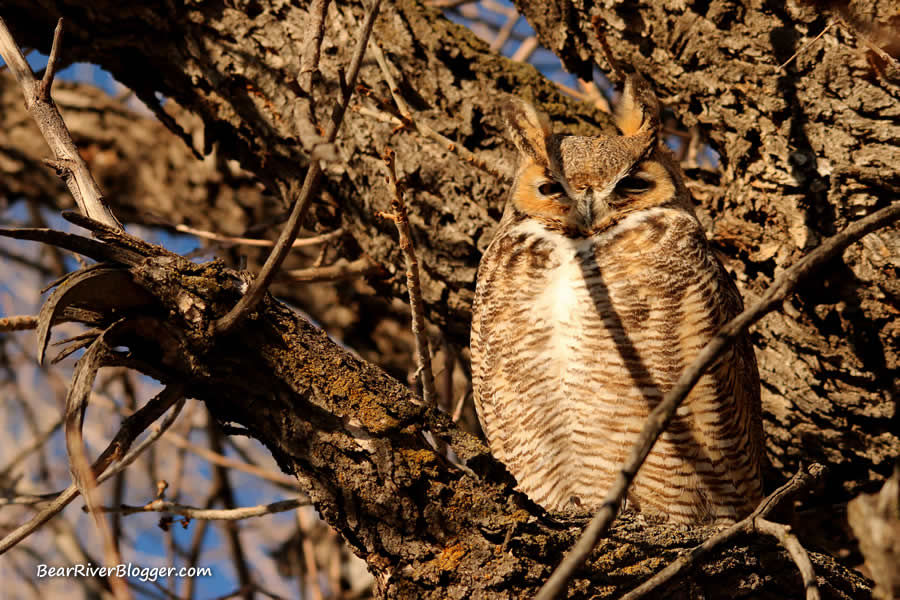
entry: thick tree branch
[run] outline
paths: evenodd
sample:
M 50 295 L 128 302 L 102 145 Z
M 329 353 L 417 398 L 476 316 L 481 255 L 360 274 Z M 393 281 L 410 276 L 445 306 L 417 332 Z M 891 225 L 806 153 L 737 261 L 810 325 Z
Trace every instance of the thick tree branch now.
M 163 365 L 169 376 L 186 379 L 219 417 L 247 424 L 314 494 L 324 516 L 383 579 L 383 594 L 446 598 L 447 590 L 486 595 L 531 595 L 574 538 L 574 531 L 549 523 L 495 475 L 472 479 L 455 472 L 420 441 L 427 429 L 454 436 L 475 466 L 493 465 L 477 443 L 430 419 L 427 427 L 412 427 L 423 415 L 408 407 L 407 392 L 379 372 L 321 341 L 321 334 L 265 299 L 251 326 L 240 327 L 208 356 L 200 334 L 190 340 L 194 364 Z M 201 118 L 196 145 L 236 159 L 276 190 L 276 183 L 312 161 L 295 132 L 296 74 L 301 39 L 285 24 L 314 22 L 294 3 L 273 14 L 265 3 L 255 20 L 215 3 L 185 4 L 175 15 L 101 0 L 68 15 L 67 57 L 101 63 L 150 102 L 156 92 L 176 99 Z M 848 457 L 843 477 L 849 491 L 883 468 L 896 439 L 881 411 L 893 404 L 881 384 L 896 366 L 895 327 L 885 308 L 896 288 L 886 276 L 895 239 L 884 230 L 834 263 L 827 295 L 814 285 L 815 310 L 801 311 L 800 323 L 774 315 L 760 324 L 763 378 L 769 389 L 768 425 L 775 468 L 786 472 L 802 453 L 823 454 L 826 442 Z M 392 229 L 370 219 L 374 211 L 387 209 L 390 199 L 373 139 L 391 143 L 410 175 L 410 222 L 421 245 L 423 298 L 428 316 L 456 346 L 466 345 L 475 269 L 507 190 L 423 135 L 365 115 L 372 100 L 360 99 L 336 145 L 346 164 L 327 164 L 323 201 L 313 207 L 325 229 L 344 227 L 353 250 L 384 266 L 401 262 Z M 417 4 L 401 1 L 386 7 L 375 28 L 401 95 L 422 122 L 504 172 L 509 154 L 498 118 L 497 99 L 504 92 L 531 95 L 550 112 L 560 131 L 597 132 L 606 118 L 564 99 L 531 69 L 499 59 L 468 34 Z M 893 185 L 893 171 L 879 164 L 885 130 L 863 126 L 865 143 L 851 144 L 854 153 L 870 148 L 863 170 L 833 157 L 828 202 L 797 203 L 797 190 L 769 187 L 774 176 L 760 177 L 755 154 L 744 176 L 741 163 L 729 162 L 725 176 L 706 187 L 729 193 L 719 208 L 720 195 L 706 197 L 717 219 L 705 218 L 749 294 L 763 292 L 775 271 L 856 214 L 885 202 L 876 185 Z M 725 112 L 700 113 L 698 119 L 726 130 L 718 139 L 735 144 L 725 157 L 741 157 L 741 143 L 757 152 L 765 141 L 768 160 L 792 160 L 792 134 L 803 130 L 802 115 L 789 114 L 783 127 L 748 110 L 768 98 L 744 102 L 731 115 L 726 90 L 715 90 Z M 627 520 L 614 528 L 615 546 L 603 542 L 573 583 L 572 596 L 585 596 L 605 585 L 618 590 L 617 568 L 639 575 L 641 557 L 671 560 L 670 550 L 648 550 L 627 533 Z M 313 86 L 317 97 L 333 97 L 340 87 L 338 71 L 350 54 L 348 10 L 360 19 L 365 7 L 347 0 L 326 25 L 319 79 Z M 3 10 L 21 42 L 47 48 L 46 32 L 65 7 L 48 0 L 9 0 Z M 236 279 L 225 271 L 185 268 L 177 280 L 205 301 L 201 314 L 219 317 L 238 299 Z M 699 33 L 666 23 L 648 36 L 630 35 L 620 46 L 650 54 L 710 43 L 718 27 Z M 661 90 L 673 106 L 681 84 L 688 110 L 695 83 L 725 80 L 714 76 L 681 78 L 625 57 L 663 85 Z M 231 224 L 225 233 L 241 236 L 260 212 L 264 221 L 285 210 L 258 197 L 218 221 Z M 690 581 L 707 589 L 737 589 L 739 573 L 719 564 L 700 568 Z M 740 84 L 768 61 L 698 60 L 741 69 L 730 101 L 759 89 L 772 96 L 778 87 Z M 883 96 L 866 93 L 870 80 L 862 76 L 834 94 L 809 92 L 820 97 L 867 103 Z M 203 212 L 218 203 L 199 200 L 192 211 L 168 203 L 169 223 L 194 214 L 203 229 L 219 231 Z M 375 63 L 362 65 L 361 82 L 381 97 L 391 96 Z M 812 557 L 818 574 L 828 581 L 854 580 L 823 559 Z M 723 21 L 760 16 L 748 10 L 709 16 Z M 735 129 L 744 114 L 762 124 L 755 138 L 752 129 Z M 208 290 L 191 287 L 197 276 L 215 278 Z M 796 572 L 788 559 L 784 582 L 795 586 Z M 134 276 L 158 284 L 150 266 Z M 380 284 L 379 292 L 400 295 L 400 286 Z M 491 573 L 487 582 L 465 580 L 471 573 Z M 641 5 L 647 24 L 660 15 Z M 577 20 L 571 11 L 555 25 Z M 142 44 L 135 46 L 134 29 L 140 28 Z M 697 92 L 701 108 L 711 95 Z M 820 41 L 833 44 L 834 28 Z M 317 120 L 328 118 L 319 102 Z M 812 155 L 801 148 L 798 163 Z M 751 253 L 753 268 L 741 267 Z

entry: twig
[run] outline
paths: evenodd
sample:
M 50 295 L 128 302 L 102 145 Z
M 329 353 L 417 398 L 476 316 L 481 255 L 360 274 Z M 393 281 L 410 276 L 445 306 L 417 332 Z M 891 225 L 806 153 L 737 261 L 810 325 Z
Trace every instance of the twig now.
M 431 364 L 429 345 L 426 331 L 418 264 L 413 244 L 407 211 L 402 196 L 401 186 L 397 180 L 394 150 L 386 147 L 383 156 L 388 172 L 387 178 L 394 197 L 391 204 L 393 214 L 379 213 L 379 216 L 392 220 L 398 229 L 399 245 L 405 256 L 407 269 L 407 284 L 409 293 L 417 368 L 417 374 L 420 374 L 424 400 L 428 406 L 437 406 L 437 396 Z
M 122 561 L 117 542 L 113 537 L 109 523 L 99 510 L 100 500 L 98 484 L 87 454 L 82 431 L 85 404 L 75 399 L 83 393 L 84 386 L 90 386 L 93 382 L 100 364 L 102 354 L 106 351 L 102 335 L 91 347 L 81 360 L 91 361 L 80 369 L 76 368 L 66 401 L 65 428 L 65 438 L 71 472 L 73 480 L 83 498 L 100 536 L 104 561 L 109 565 L 120 565 Z M 107 580 L 113 593 L 118 600 L 128 600 L 132 597 L 130 591 L 123 578 L 114 574 L 108 576 Z M 95 362 L 93 356 L 97 357 Z
M 440 372 L 435 374 L 435 377 L 441 375 L 442 387 L 440 394 L 441 404 L 445 411 L 449 412 L 454 408 L 453 404 L 454 396 L 453 391 L 454 375 L 456 360 L 455 354 L 451 349 L 449 343 L 445 340 L 442 344 L 442 352 L 443 364 Z
M 576 570 L 583 565 L 589 554 L 607 530 L 617 513 L 628 488 L 659 436 L 665 429 L 678 407 L 711 363 L 725 350 L 751 325 L 773 310 L 779 307 L 800 281 L 863 236 L 900 219 L 900 200 L 850 225 L 843 231 L 829 238 L 811 253 L 777 277 L 758 302 L 725 324 L 705 346 L 690 366 L 684 370 L 674 386 L 650 414 L 641 433 L 633 446 L 629 456 L 617 475 L 599 510 L 585 529 L 582 535 L 536 596 L 536 600 L 549 600 L 559 596 Z
M 623 595 L 619 600 L 636 600 L 645 596 L 670 581 L 682 572 L 694 565 L 705 555 L 742 533 L 751 533 L 758 528 L 758 522 L 764 519 L 776 508 L 783 505 L 785 501 L 808 489 L 821 478 L 825 468 L 818 464 L 812 464 L 808 470 L 800 469 L 789 481 L 763 500 L 749 516 L 709 538 L 701 544 L 687 551 L 659 572 L 636 588 Z
M 840 16 L 836 17 L 838 23 L 842 26 L 844 31 L 849 33 L 854 36 L 886 63 L 894 65 L 896 67 L 900 67 L 900 57 L 896 57 L 884 50 L 876 40 L 871 39 L 871 36 L 874 32 L 884 39 L 892 39 L 896 34 L 888 29 L 884 29 L 871 22 L 867 23 L 863 23 L 859 18 L 854 18 L 851 12 L 844 7 L 837 6 L 837 9 Z M 880 75 L 885 76 L 881 67 L 876 67 Z
M 584 102 L 588 102 L 588 98 L 587 94 L 581 91 L 566 85 L 560 82 L 553 82 L 556 87 L 561 91 L 566 94 L 576 99 Z
M 234 237 L 198 229 L 182 224 L 178 224 L 173 227 L 178 231 L 192 235 L 197 237 L 214 241 L 222 242 L 239 245 L 258 247 L 269 247 L 274 246 L 276 242 L 270 240 L 253 238 L 238 237 Z M 291 247 L 296 248 L 305 247 L 327 242 L 337 238 L 344 234 L 344 230 L 340 228 L 331 232 L 307 238 L 298 238 L 293 241 Z
M 118 368 L 108 382 L 116 380 L 121 384 L 124 397 L 124 402 L 118 405 L 122 410 L 132 413 L 137 409 L 139 402 L 135 388 L 128 369 L 124 368 Z M 112 496 L 114 504 L 123 504 L 125 496 L 128 474 L 123 470 L 115 476 L 112 486 Z M 121 515 L 113 515 L 112 522 L 112 532 L 115 540 L 123 539 L 123 520 Z M 154 475 L 156 464 L 155 457 L 151 454 L 148 461 L 150 477 L 155 479 Z
M 304 216 L 313 196 L 318 192 L 322 169 L 319 160 L 311 160 L 302 187 L 297 195 L 290 215 L 273 249 L 256 279 L 252 282 L 248 291 L 228 313 L 215 322 L 212 333 L 219 336 L 225 335 L 253 310 L 262 298 L 291 247 Z M 350 100 L 375 19 L 379 11 L 381 0 L 375 0 L 368 12 L 348 70 L 349 74 L 341 88 L 342 98 L 335 108 L 324 143 L 333 143 L 336 137 Z
M 295 514 L 301 539 L 300 543 L 305 564 L 305 573 L 303 578 L 306 583 L 306 587 L 312 600 L 323 600 L 321 585 L 320 573 L 315 548 L 310 534 L 312 527 L 310 515 L 304 510 L 297 510 Z M 298 575 L 302 572 L 298 568 Z M 307 597 L 306 592 L 302 596 Z
M 288 489 L 296 491 L 298 487 L 297 480 L 279 472 L 271 472 L 257 466 L 248 464 L 216 453 L 208 449 L 189 442 L 185 437 L 173 432 L 165 433 L 164 440 L 167 442 L 184 449 L 204 459 L 212 464 L 247 473 Z
M 38 320 L 36 316 L 25 315 L 23 316 L 15 316 L 0 318 L 0 332 L 7 332 L 36 329 L 37 328 Z
M 779 71 L 784 71 L 787 66 L 800 54 L 806 50 L 821 38 L 836 22 L 832 20 L 824 27 L 822 31 L 811 40 L 805 44 L 799 49 L 789 58 L 782 64 L 778 68 Z
M 237 524 L 233 521 L 225 521 L 218 524 L 227 541 L 233 565 L 238 577 L 238 581 L 242 586 L 253 585 L 256 578 L 249 566 L 249 562 L 240 539 L 240 532 Z M 225 509 L 237 509 L 233 488 L 230 481 L 229 471 L 219 466 L 214 466 L 212 477 L 213 485 L 218 491 L 218 496 Z M 208 442 L 211 450 L 220 454 L 224 453 L 221 430 L 216 422 L 212 420 L 207 420 L 206 426 Z M 253 600 L 252 590 L 244 594 L 245 600 Z
M 343 280 L 378 272 L 381 268 L 369 258 L 365 256 L 353 261 L 342 259 L 331 265 L 284 271 L 278 278 L 294 282 L 302 282 L 306 283 Z
M 538 47 L 539 43 L 536 36 L 530 36 L 522 41 L 519 46 L 510 58 L 512 61 L 526 63 L 531 56 Z
M 608 114 L 612 113 L 609 99 L 600 90 L 595 82 L 579 79 L 578 82 L 586 101 L 590 102 L 595 107 Z
M 478 0 L 426 0 L 426 5 L 437 8 L 452 8 L 467 4 L 474 3 Z
M 806 592 L 806 600 L 819 600 L 820 596 L 813 567 L 807 552 L 789 526 L 758 518 L 754 523 L 755 530 L 775 538 L 788 552 L 800 572 Z
M 0 481 L 6 481 L 10 474 L 20 462 L 44 444 L 55 432 L 63 424 L 63 419 L 59 418 L 52 425 L 36 436 L 32 442 L 21 448 L 9 461 L 6 466 L 0 469 Z
M 63 20 L 59 19 L 55 33 L 49 61 L 42 80 L 38 81 L 4 22 L 0 17 L 0 54 L 15 76 L 24 94 L 26 108 L 36 123 L 56 159 L 50 162 L 63 177 L 82 214 L 119 230 L 123 227 L 106 204 L 101 191 L 86 163 L 77 150 L 66 125 L 49 94 L 59 56 Z
M 161 499 L 154 500 L 142 506 L 136 506 L 122 505 L 118 507 L 97 507 L 100 511 L 108 513 L 119 513 L 125 515 L 150 512 L 168 513 L 199 520 L 240 520 L 288 511 L 310 504 L 310 499 L 298 499 L 280 501 L 268 504 L 230 509 L 206 509 L 188 506 Z
M 506 15 L 507 19 L 498 32 L 496 36 L 490 45 L 490 49 L 495 52 L 500 52 L 505 44 L 509 39 L 512 32 L 520 17 L 518 12 L 514 7 L 506 11 Z
M 420 134 L 433 139 L 443 145 L 448 151 L 457 155 L 477 168 L 501 180 L 509 178 L 489 165 L 485 161 L 462 145 L 454 142 L 441 134 L 428 125 L 413 117 L 408 105 L 401 94 L 389 67 L 391 64 L 384 54 L 376 40 L 372 45 L 372 51 L 387 83 L 392 97 L 401 115 L 402 120 L 401 125 L 413 125 Z
M 101 474 L 98 479 L 98 484 L 126 467 L 171 425 L 183 405 L 183 388 L 177 384 L 166 388 L 134 414 L 125 419 L 119 431 L 98 459 L 94 463 L 93 468 L 94 474 Z M 79 494 L 77 486 L 72 483 L 54 499 L 51 504 L 42 510 L 29 521 L 6 535 L 0 542 L 0 555 L 28 536 L 61 511 Z M 150 436 L 134 449 L 123 456 L 135 439 L 174 404 L 175 408 L 160 427 L 159 433 Z M 107 472 L 103 472 L 118 458 L 120 462 Z
M 128 453 L 100 475 L 97 480 L 98 484 L 102 484 L 110 478 L 122 472 L 160 437 L 169 435 L 167 431 L 180 413 L 184 405 L 184 398 L 181 398 L 176 405 L 175 409 L 167 416 L 161 424 L 154 428 L 154 432 L 132 449 Z M 67 493 L 72 489 L 78 490 L 73 485 L 68 488 L 59 492 L 36 495 L 20 495 L 12 497 L 0 498 L 0 506 L 8 504 L 39 504 L 54 501 Z M 98 469 L 95 462 L 95 473 Z
M 44 265 L 38 261 L 9 251 L 8 249 L 0 247 L 0 257 L 4 258 L 34 270 L 43 275 L 55 276 L 58 274 L 51 268 Z
M 452 414 L 452 422 L 457 423 L 461 417 L 465 402 L 469 394 L 469 390 L 467 388 L 460 396 L 456 404 Z
M 61 47 L 61 43 L 63 31 L 63 19 L 60 18 L 55 29 L 50 53 L 43 77 L 37 90 L 37 95 L 39 99 L 48 103 L 51 99 L 50 93 L 55 75 Z
M 321 45 L 324 35 L 326 17 L 330 0 L 314 0 L 309 10 L 310 17 L 314 20 L 312 26 L 306 29 L 311 33 L 303 53 L 300 70 L 297 79 L 299 85 L 304 92 L 311 96 L 313 75 L 318 69 Z

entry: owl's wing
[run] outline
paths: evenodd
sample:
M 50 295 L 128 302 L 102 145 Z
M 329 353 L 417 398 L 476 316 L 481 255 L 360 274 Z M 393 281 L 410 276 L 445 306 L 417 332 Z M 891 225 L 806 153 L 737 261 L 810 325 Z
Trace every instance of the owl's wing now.
M 699 429 L 709 457 L 723 466 L 724 470 L 744 504 L 744 510 L 751 510 L 762 498 L 761 473 L 764 456 L 764 445 L 760 401 L 760 383 L 754 350 L 749 336 L 745 333 L 712 364 L 707 374 L 714 379 L 718 397 L 719 412 L 715 420 L 697 419 L 694 425 Z M 716 265 L 715 283 L 719 286 L 719 327 L 743 311 L 743 303 L 740 294 L 730 276 L 718 260 L 714 258 Z
M 490 319 L 494 312 L 495 289 L 491 281 L 496 274 L 496 269 L 490 260 L 483 260 L 479 266 L 476 291 L 472 312 L 473 317 L 471 326 L 470 347 L 473 391 L 473 399 L 482 429 L 492 450 L 496 454 L 495 446 L 497 437 L 495 430 L 498 425 L 498 421 L 495 415 L 494 392 L 492 385 L 491 366 L 486 360 L 491 353 Z M 485 256 L 488 257 L 492 249 L 488 248 Z

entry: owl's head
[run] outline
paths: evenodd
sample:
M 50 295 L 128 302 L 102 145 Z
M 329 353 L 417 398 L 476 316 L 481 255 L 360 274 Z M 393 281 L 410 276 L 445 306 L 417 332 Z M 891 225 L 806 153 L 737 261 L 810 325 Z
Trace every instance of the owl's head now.
M 631 212 L 671 204 L 692 211 L 688 195 L 682 182 L 679 168 L 659 143 L 660 125 L 658 102 L 649 85 L 639 74 L 628 77 L 616 115 L 616 123 L 621 135 L 589 137 L 554 134 L 547 116 L 526 102 L 517 99 L 508 105 L 505 116 L 509 133 L 520 154 L 519 164 L 510 200 L 516 210 L 543 223 L 546 227 L 577 236 L 588 236 L 604 230 Z

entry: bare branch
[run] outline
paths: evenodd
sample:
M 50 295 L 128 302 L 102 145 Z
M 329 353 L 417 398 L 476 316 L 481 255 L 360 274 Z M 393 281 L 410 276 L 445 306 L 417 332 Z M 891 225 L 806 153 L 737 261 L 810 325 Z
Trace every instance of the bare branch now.
M 331 265 L 284 271 L 279 277 L 279 280 L 308 283 L 349 279 L 379 272 L 381 268 L 370 259 L 366 256 L 352 261 L 341 259 Z
M 50 92 L 55 75 L 60 52 L 63 29 L 63 19 L 60 18 L 55 29 L 50 53 L 43 77 L 38 88 L 37 95 L 43 102 L 50 102 L 51 98 Z
M 251 570 L 245 550 L 240 538 L 240 531 L 235 521 L 225 521 L 218 524 L 227 542 L 233 566 L 236 572 L 239 583 L 243 586 L 250 586 L 255 585 L 257 575 Z M 214 466 L 212 474 L 212 485 L 217 491 L 217 495 L 226 509 L 235 509 L 237 506 L 228 470 L 220 466 Z M 222 432 L 216 421 L 208 420 L 206 424 L 207 440 L 211 450 L 220 454 L 224 453 L 222 442 Z M 254 600 L 252 589 L 244 593 L 245 600 Z
M 26 107 L 36 123 L 56 159 L 51 163 L 63 177 L 82 214 L 107 225 L 121 230 L 122 226 L 106 204 L 101 191 L 76 147 L 67 127 L 54 103 L 49 98 L 49 89 L 53 79 L 55 65 L 59 52 L 59 43 L 62 33 L 62 18 L 57 25 L 51 57 L 41 83 L 37 80 L 2 18 L 0 18 L 0 54 L 15 76 L 24 94 Z
M 52 425 L 35 437 L 33 441 L 20 449 L 9 461 L 6 466 L 0 469 L 0 481 L 6 480 L 15 467 L 23 460 L 33 452 L 41 447 L 63 423 L 63 419 L 59 418 Z
M 301 536 L 301 549 L 305 566 L 304 578 L 306 582 L 306 589 L 310 592 L 311 600 L 324 600 L 321 583 L 320 572 L 317 562 L 315 548 L 311 538 L 310 533 L 312 522 L 311 516 L 305 511 L 299 510 L 295 512 L 299 532 Z M 297 567 L 296 572 L 301 573 L 301 569 Z M 337 586 L 332 589 L 339 589 Z
M 36 316 L 24 315 L 22 316 L 15 316 L 0 318 L 0 332 L 9 332 L 35 329 L 37 328 L 38 320 Z
M 229 520 L 233 521 L 283 512 L 310 505 L 310 500 L 297 498 L 263 505 L 230 509 L 205 509 L 188 506 L 161 499 L 154 500 L 142 506 L 98 507 L 102 512 L 111 513 L 120 513 L 124 515 L 151 512 L 168 513 L 199 520 Z
M 186 233 L 201 238 L 224 243 L 256 247 L 271 247 L 277 243 L 271 240 L 229 236 L 195 228 L 182 224 L 178 224 L 173 227 L 179 232 Z M 297 238 L 292 242 L 291 247 L 294 248 L 307 247 L 327 242 L 340 237 L 345 231 L 340 228 L 331 232 L 306 238 Z
M 164 436 L 164 440 L 197 455 L 213 464 L 244 472 L 286 488 L 295 490 L 299 487 L 296 479 L 279 472 L 272 472 L 216 453 L 206 448 L 193 444 L 182 436 L 175 433 L 169 432 Z
M 183 405 L 183 388 L 177 384 L 166 388 L 134 414 L 125 419 L 119 431 L 98 459 L 93 463 L 93 473 L 100 475 L 97 483 L 102 483 L 107 478 L 127 466 L 171 425 Z M 35 531 L 42 525 L 64 509 L 79 493 L 77 486 L 72 484 L 60 493 L 50 505 L 43 509 L 29 521 L 6 535 L 0 542 L 0 555 Z M 151 436 L 131 452 L 122 457 L 135 439 L 174 404 L 176 408 L 162 424 L 158 435 Z M 116 460 L 121 462 L 107 474 L 103 472 Z
M 299 114 L 297 126 L 299 137 L 306 148 L 311 151 L 315 146 L 323 141 L 316 128 L 315 117 L 315 100 L 312 89 L 313 76 L 318 70 L 321 46 L 324 35 L 325 23 L 330 0 L 314 0 L 309 10 L 309 15 L 312 20 L 312 25 L 307 29 L 311 34 L 303 51 L 300 69 L 297 78 L 298 84 L 305 96 L 299 99 Z
M 312 159 L 301 189 L 295 199 L 291 213 L 280 235 L 275 247 L 247 292 L 229 312 L 215 323 L 213 334 L 218 335 L 225 335 L 238 324 L 262 299 L 291 246 L 313 196 L 318 192 L 322 171 L 319 161 Z M 352 59 L 346 83 L 342 88 L 342 98 L 334 110 L 325 141 L 330 144 L 335 140 L 354 89 L 358 73 L 373 25 L 379 11 L 381 0 L 375 0 L 368 12 Z
M 519 62 L 527 62 L 536 49 L 540 46 L 536 36 L 528 36 L 520 45 L 515 52 L 510 58 L 514 61 Z
M 431 406 L 437 406 L 437 396 L 431 364 L 430 352 L 425 323 L 418 264 L 413 243 L 406 207 L 402 197 L 401 187 L 397 180 L 395 159 L 393 150 L 386 148 L 383 155 L 387 168 L 388 174 L 387 178 L 394 196 L 392 203 L 393 214 L 380 213 L 382 216 L 393 221 L 397 227 L 400 247 L 405 256 L 407 269 L 407 282 L 411 310 L 417 368 L 417 373 L 421 378 L 424 401 Z
M 805 44 L 783 63 L 777 68 L 781 71 L 784 71 L 787 66 L 799 55 L 805 51 L 822 37 L 835 23 L 832 19 L 822 30 L 822 31 L 811 40 Z
M 112 565 L 121 564 L 121 556 L 109 524 L 104 516 L 98 509 L 100 502 L 98 486 L 94 472 L 87 456 L 82 430 L 85 410 L 97 373 L 109 356 L 109 350 L 105 339 L 112 327 L 103 332 L 91 345 L 88 350 L 78 362 L 67 394 L 64 424 L 65 439 L 73 481 L 84 499 L 102 541 L 103 557 L 107 564 Z M 131 598 L 130 590 L 122 577 L 112 574 L 106 579 L 118 600 L 126 600 Z
M 787 525 L 777 523 L 760 518 L 755 521 L 753 528 L 757 531 L 775 538 L 788 552 L 800 571 L 806 592 L 806 600 L 819 600 L 820 596 L 813 567 L 808 555 L 796 536 L 792 533 L 791 528 Z
M 452 8 L 471 3 L 474 3 L 478 0 L 427 0 L 425 3 L 429 6 L 437 8 Z
M 795 289 L 799 282 L 850 245 L 869 233 L 900 219 L 900 201 L 894 203 L 850 225 L 843 231 L 829 238 L 811 253 L 779 275 L 758 302 L 724 325 L 706 345 L 691 365 L 683 371 L 678 381 L 649 415 L 643 429 L 605 498 L 602 507 L 591 520 L 579 539 L 536 596 L 536 600 L 549 600 L 563 593 L 569 580 L 608 529 L 619 510 L 628 488 L 659 436 L 665 429 L 678 407 L 711 363 L 725 350 L 751 325 L 782 304 L 785 298 Z
M 499 30 L 495 38 L 490 45 L 491 50 L 498 52 L 502 51 L 503 46 L 510 37 L 517 22 L 518 22 L 521 16 L 514 6 L 505 11 L 506 20 Z
M 313 26 L 309 28 L 311 33 L 304 51 L 300 69 L 297 79 L 299 85 L 308 95 L 312 96 L 312 83 L 313 75 L 318 69 L 321 45 L 324 35 L 326 17 L 330 0 L 314 0 L 310 8 L 310 14 L 314 21 Z

